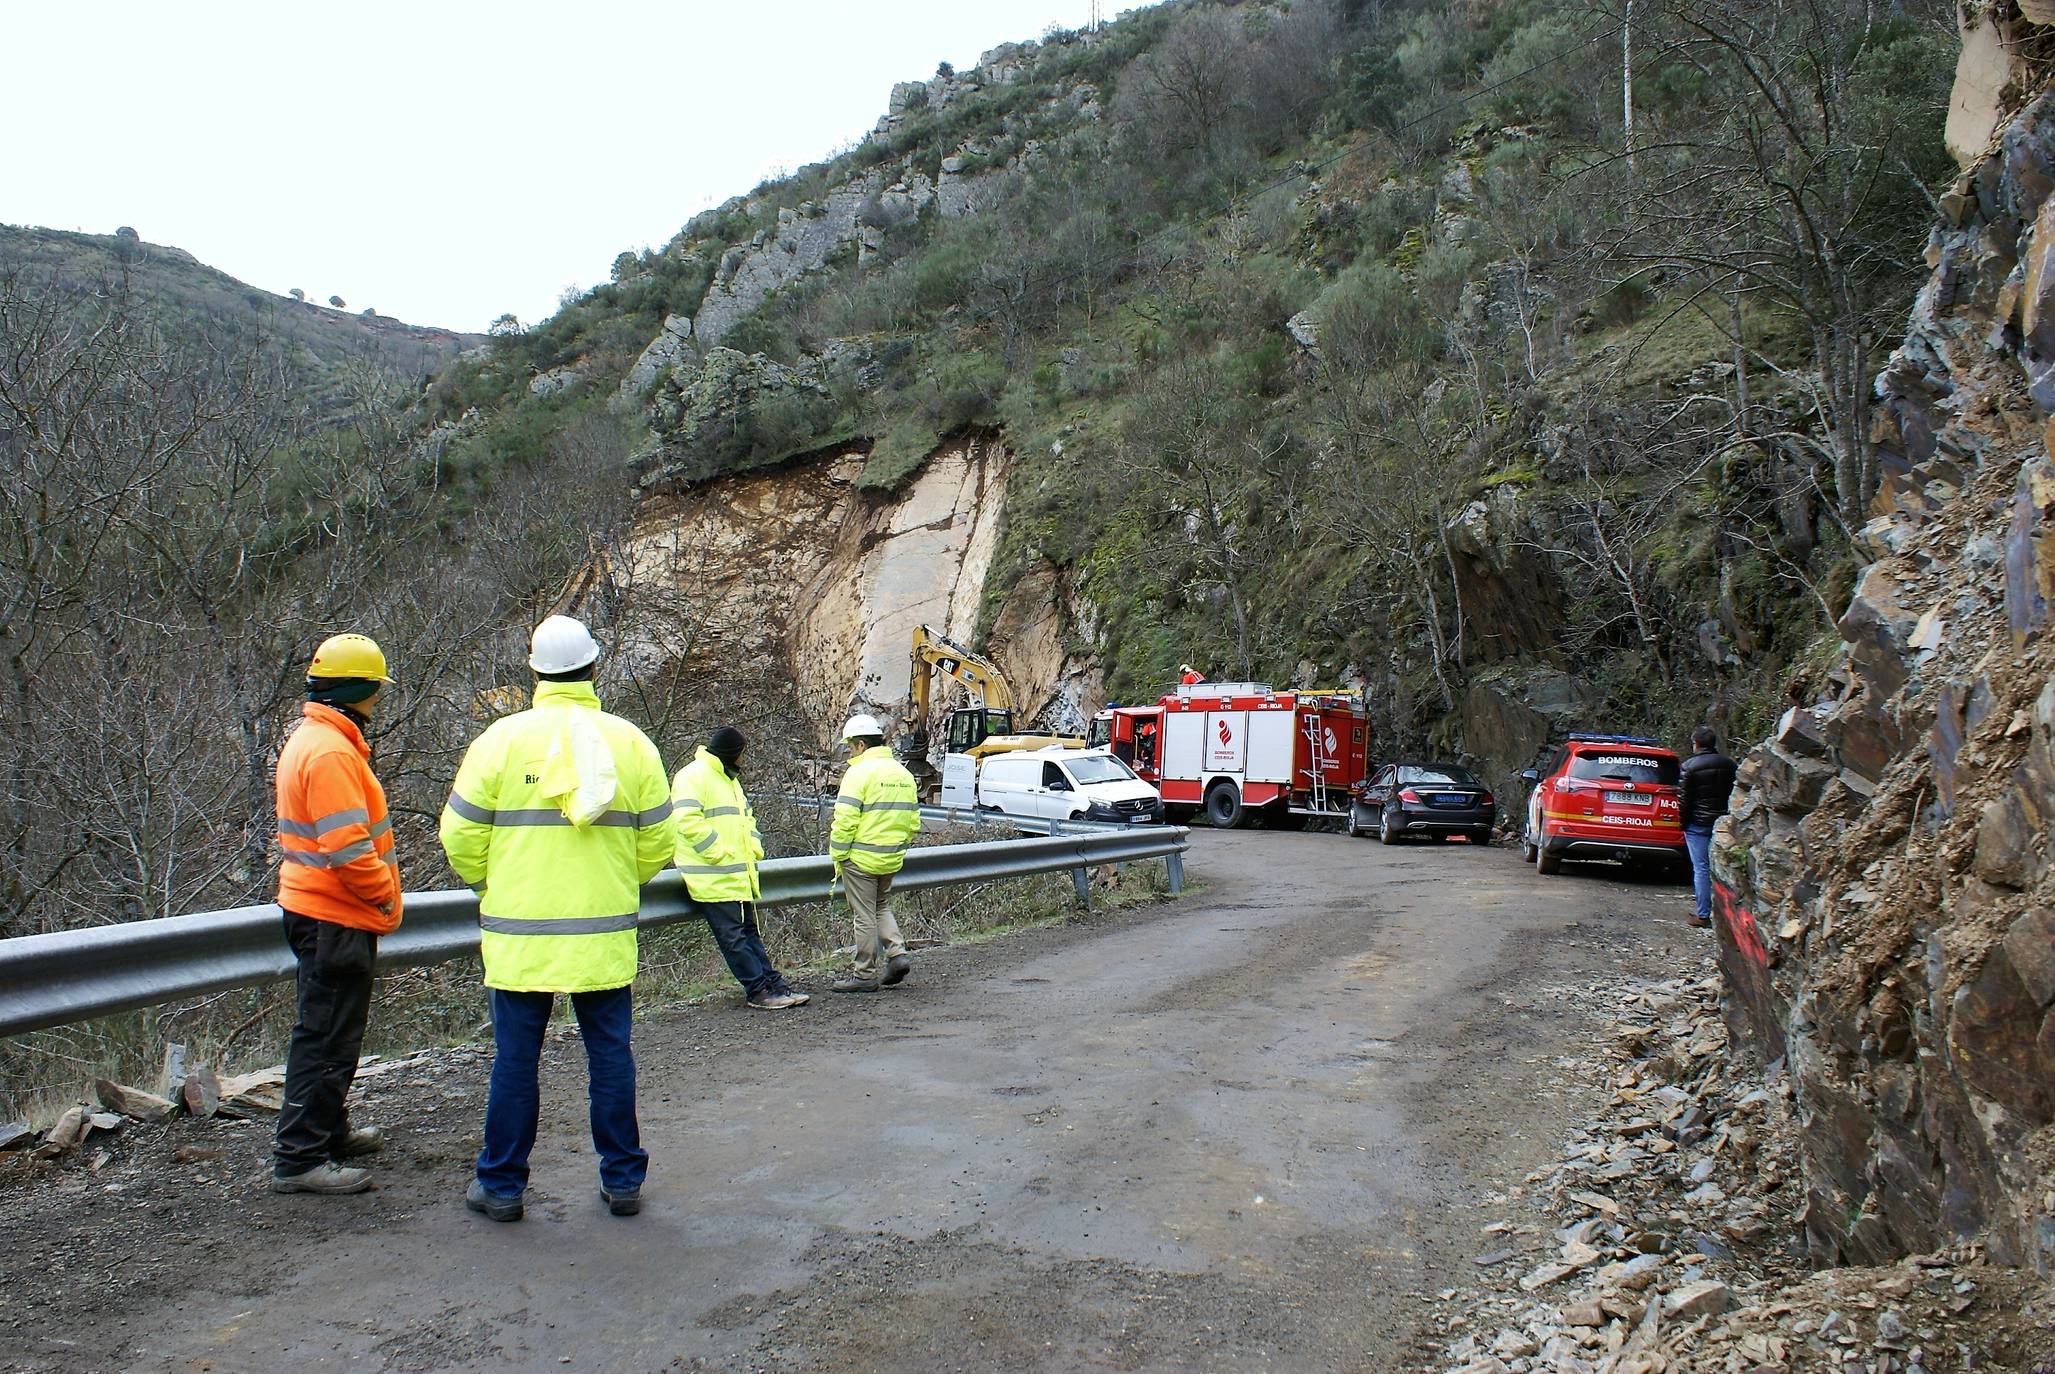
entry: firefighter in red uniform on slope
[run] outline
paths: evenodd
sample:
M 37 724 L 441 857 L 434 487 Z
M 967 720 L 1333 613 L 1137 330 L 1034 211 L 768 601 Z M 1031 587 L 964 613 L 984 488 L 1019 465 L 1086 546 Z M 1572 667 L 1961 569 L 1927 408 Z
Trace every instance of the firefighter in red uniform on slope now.
M 1181 675 L 1180 680 L 1182 685 L 1192 685 L 1206 681 L 1205 676 L 1188 664 L 1183 664 L 1180 669 Z

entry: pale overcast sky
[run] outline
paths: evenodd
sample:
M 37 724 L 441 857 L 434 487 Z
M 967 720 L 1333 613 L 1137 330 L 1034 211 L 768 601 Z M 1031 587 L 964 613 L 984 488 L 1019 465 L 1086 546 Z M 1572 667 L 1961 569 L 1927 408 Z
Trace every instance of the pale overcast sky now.
M 798 0 L 535 3 L 531 0 L 355 0 L 351 4 L 0 1 L 7 58 L 0 108 L 10 143 L 0 174 L 0 222 L 107 233 L 124 224 L 246 281 L 281 294 L 293 287 L 413 322 L 477 331 L 509 309 L 528 322 L 548 316 L 565 286 L 600 282 L 619 250 L 661 244 L 698 210 L 749 189 L 773 169 L 796 169 L 856 139 L 882 115 L 893 82 L 930 76 L 941 59 L 966 69 L 989 47 L 1089 21 L 1092 0 Z

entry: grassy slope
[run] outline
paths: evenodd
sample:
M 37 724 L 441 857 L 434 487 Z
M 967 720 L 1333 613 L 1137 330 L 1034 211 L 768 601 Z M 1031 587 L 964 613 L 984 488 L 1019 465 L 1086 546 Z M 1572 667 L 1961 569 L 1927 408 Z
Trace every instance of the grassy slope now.
M 201 262 L 182 249 L 115 237 L 0 224 L 0 275 L 21 272 L 28 280 L 88 291 L 126 278 L 135 294 L 163 317 L 192 324 L 224 338 L 241 339 L 256 331 L 292 347 L 316 369 L 334 368 L 351 359 L 367 361 L 404 378 L 418 379 L 446 365 L 457 352 L 484 342 L 483 337 L 340 310 L 259 290 Z

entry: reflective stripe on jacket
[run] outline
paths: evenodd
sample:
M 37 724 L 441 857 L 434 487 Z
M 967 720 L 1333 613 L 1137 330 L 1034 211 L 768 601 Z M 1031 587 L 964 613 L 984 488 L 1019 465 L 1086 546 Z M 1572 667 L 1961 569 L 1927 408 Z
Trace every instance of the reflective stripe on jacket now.
M 676 865 L 693 900 L 710 902 L 755 901 L 760 893 L 756 862 L 765 855 L 760 832 L 739 780 L 728 773 L 721 760 L 700 746 L 693 761 L 678 772 L 670 792 L 676 829 Z
M 401 888 L 384 791 L 369 767 L 369 747 L 355 721 L 331 705 L 304 703 L 301 721 L 286 738 L 275 770 L 277 829 L 281 858 L 277 902 L 300 915 L 382 935 L 396 929 L 401 919 Z
M 531 709 L 497 721 L 475 740 L 465 755 L 440 823 L 440 838 L 454 872 L 478 891 L 485 985 L 507 991 L 592 991 L 626 986 L 636 977 L 638 890 L 670 861 L 673 844 L 671 810 L 662 763 L 655 745 L 632 723 L 603 712 L 590 682 L 540 682 Z M 578 826 L 542 790 L 546 762 L 566 735 L 565 712 L 588 711 L 613 758 L 617 782 L 613 804 L 589 825 Z
M 836 802 L 830 836 L 830 858 L 838 865 L 847 861 L 869 874 L 895 874 L 903 865 L 904 851 L 919 827 L 917 786 L 911 773 L 894 757 L 889 747 L 879 745 L 862 752 L 846 769 Z

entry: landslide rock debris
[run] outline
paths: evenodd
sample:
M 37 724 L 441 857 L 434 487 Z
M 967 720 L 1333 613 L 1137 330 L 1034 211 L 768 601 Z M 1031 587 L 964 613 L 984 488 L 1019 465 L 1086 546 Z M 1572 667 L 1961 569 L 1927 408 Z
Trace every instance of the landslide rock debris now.
M 1799 1371 L 1877 1374 L 1992 1368 L 2055 1370 L 2055 1283 L 1992 1261 L 1980 1246 L 1961 1246 L 1913 1257 L 1894 1266 L 1811 1273 L 1800 1235 L 1807 1194 L 1798 1163 L 1803 1111 L 1782 1064 L 1758 1070 L 1734 1059 L 1719 1011 L 1720 980 L 1709 961 L 1687 977 L 1624 988 L 1595 985 L 1572 995 L 1599 1003 L 1618 1020 L 1616 1043 L 1588 1062 L 1556 1061 L 1559 1070 L 1599 1086 L 1604 1108 L 1566 1142 L 1557 1161 L 1485 1204 L 1475 1285 L 1444 1289 L 1433 1300 L 1431 1325 L 1441 1352 L 1421 1367 L 1467 1374 L 1791 1374 Z
M 856 708 L 896 716 L 908 698 L 910 631 L 923 623 L 964 641 L 974 637 L 1000 534 L 1014 455 L 996 439 L 971 434 L 945 444 L 900 491 L 883 495 L 857 487 L 865 456 L 857 449 L 805 459 L 771 474 L 743 474 L 653 497 L 611 564 L 609 575 L 670 595 L 689 636 L 650 622 L 620 627 L 621 652 L 630 663 L 653 670 L 674 657 L 715 672 L 722 664 L 774 664 L 792 688 L 798 708 L 817 725 L 835 724 Z M 1077 729 L 1103 694 L 1098 668 L 1077 636 L 1091 637 L 1095 621 L 1087 603 L 1055 565 L 1039 561 L 998 602 L 989 647 L 1018 693 L 1021 718 Z M 952 703 L 947 691 L 936 694 L 937 712 Z
M 176 1099 L 105 1079 L 96 1080 L 95 1093 L 102 1111 L 82 1102 L 65 1109 L 39 1140 L 26 1122 L 0 1124 L 0 1151 L 28 1150 L 41 1159 L 54 1159 L 92 1141 L 96 1135 L 116 1132 L 130 1121 L 159 1126 L 181 1115 L 197 1119 L 218 1118 L 236 1122 L 278 1112 L 282 1106 L 285 1068 L 282 1064 L 223 1079 L 204 1064 L 185 1071 L 182 1045 L 167 1060 L 167 1072 L 175 1068 L 180 1076 Z M 372 1055 L 362 1060 L 355 1081 L 361 1084 L 423 1061 L 424 1053 L 396 1059 Z
M 1868 558 L 1841 622 L 1841 666 L 1742 761 L 1732 815 L 1716 831 L 1720 947 L 1731 1030 L 1760 1061 L 1785 1060 L 1798 1106 L 1805 1245 L 1821 1264 L 1877 1265 L 1975 1240 L 1996 1260 L 2046 1269 L 2055 1262 L 2055 890 L 2049 831 L 2055 824 L 2055 470 L 2048 457 L 2055 390 L 2055 97 L 2045 92 L 2014 119 L 1946 197 L 1927 255 L 1934 272 L 1915 302 L 1907 335 L 1878 379 L 1880 489 L 1857 542 Z

